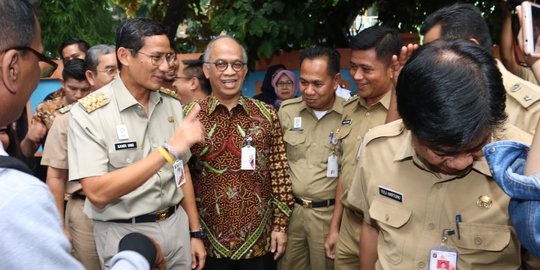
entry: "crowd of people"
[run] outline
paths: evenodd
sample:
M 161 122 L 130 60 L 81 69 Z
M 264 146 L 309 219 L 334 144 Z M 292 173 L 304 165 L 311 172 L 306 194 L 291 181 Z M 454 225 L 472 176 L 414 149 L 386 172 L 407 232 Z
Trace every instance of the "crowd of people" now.
M 25 135 L 19 142 L 17 120 L 40 79 L 53 73 L 58 65 L 42 53 L 40 21 L 34 7 L 25 0 L 0 1 L 0 97 L 0 227 L 4 232 L 0 242 L 0 265 L 12 269 L 208 269 L 283 270 L 414 269 L 540 269 L 540 124 L 540 86 L 517 75 L 540 74 L 537 58 L 527 58 L 530 67 L 525 73 L 505 49 L 501 51 L 503 62 L 494 58 L 489 30 L 480 10 L 471 4 L 453 4 L 428 15 L 422 25 L 423 45 L 403 44 L 397 29 L 378 25 L 364 29 L 351 39 L 350 74 L 359 92 L 353 96 L 341 86 L 341 56 L 336 49 L 317 45 L 303 49 L 300 56 L 299 75 L 281 65 L 271 66 L 266 73 L 260 94 L 253 98 L 243 95 L 242 86 L 248 71 L 246 48 L 231 35 L 213 37 L 200 58 L 179 61 L 162 24 L 148 18 L 128 18 L 116 29 L 116 45 L 90 45 L 82 39 L 68 39 L 61 45 L 62 86 L 37 107 Z M 27 165 L 40 145 L 44 145 L 41 165 L 48 167 L 45 183 L 35 178 Z

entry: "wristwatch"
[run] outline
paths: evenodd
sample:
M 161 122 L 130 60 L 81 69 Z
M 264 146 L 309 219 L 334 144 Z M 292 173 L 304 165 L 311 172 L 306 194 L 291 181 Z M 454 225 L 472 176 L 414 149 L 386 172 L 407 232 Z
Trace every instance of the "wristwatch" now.
M 202 228 L 197 231 L 194 231 L 190 232 L 190 236 L 193 238 L 202 239 L 206 238 L 206 234 L 204 232 Z

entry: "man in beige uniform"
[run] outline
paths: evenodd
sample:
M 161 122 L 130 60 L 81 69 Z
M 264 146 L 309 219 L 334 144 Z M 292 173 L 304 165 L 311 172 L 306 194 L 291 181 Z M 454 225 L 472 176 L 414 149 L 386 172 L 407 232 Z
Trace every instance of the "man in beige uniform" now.
M 353 212 L 350 208 L 342 206 L 342 194 L 349 189 L 357 162 L 356 154 L 361 141 L 368 129 L 378 125 L 384 124 L 390 101 L 390 93 L 393 87 L 392 55 L 399 55 L 402 44 L 399 32 L 393 29 L 381 26 L 373 26 L 362 31 L 352 39 L 351 44 L 352 52 L 350 62 L 351 67 L 350 72 L 359 90 L 359 95 L 346 102 L 341 125 L 335 137 L 340 140 L 343 154 L 340 159 L 341 168 L 335 195 L 336 203 L 329 232 L 325 243 L 326 255 L 335 260 L 335 269 L 358 269 L 359 261 L 358 253 L 359 233 L 361 218 Z
M 521 266 L 520 245 L 507 214 L 509 198 L 493 181 L 487 164 L 482 156 L 482 147 L 489 141 L 506 139 L 530 141 L 530 135 L 506 123 L 506 115 L 504 111 L 505 91 L 499 72 L 489 53 L 472 43 L 464 40 L 432 42 L 420 48 L 402 70 L 396 87 L 398 110 L 403 119 L 373 129 L 367 133 L 363 142 L 359 161 L 352 186 L 347 198 L 348 204 L 364 214 L 360 238 L 361 269 L 435 269 L 443 262 L 448 263 L 451 269 L 517 269 Z
M 491 53 L 492 45 L 489 29 L 480 12 L 476 7 L 471 4 L 464 4 L 458 3 L 438 10 L 427 17 L 423 24 L 420 33 L 425 35 L 424 42 L 428 43 L 437 39 L 448 39 L 461 38 L 468 39 L 483 47 Z M 540 116 L 540 86 L 524 80 L 509 72 L 499 60 L 497 60 L 498 67 L 503 76 L 503 80 L 507 95 L 506 108 L 509 123 L 513 124 L 526 132 L 533 133 Z
M 74 254 L 87 269 L 99 269 L 100 267 L 93 234 L 93 222 L 83 212 L 84 201 L 86 197 L 79 182 L 67 182 L 68 178 L 67 143 L 67 134 L 69 119 L 69 111 L 72 105 L 70 104 L 62 110 L 53 123 L 46 140 L 43 153 L 41 164 L 48 167 L 46 182 L 54 197 L 56 205 L 64 223 L 64 231 L 67 237 L 71 240 L 73 248 Z M 106 45 L 97 45 L 90 48 L 87 52 L 85 62 L 86 69 L 85 73 L 88 80 L 94 90 L 98 89 L 113 80 L 117 74 L 117 67 L 114 46 Z M 69 196 L 65 212 L 64 205 L 65 193 Z
M 94 220 L 94 234 L 102 268 L 109 268 L 111 257 L 116 253 L 119 240 L 128 233 L 137 231 L 152 237 L 161 245 L 169 269 L 203 269 L 205 254 L 202 240 L 194 238 L 190 241 L 190 228 L 194 237 L 201 237 L 199 217 L 197 213 L 189 170 L 181 165 L 189 159 L 189 147 L 204 138 L 201 123 L 196 119 L 197 107 L 183 120 L 180 102 L 174 98 L 156 91 L 161 85 L 167 71 L 175 59 L 164 26 L 144 17 L 126 20 L 117 31 L 117 56 L 120 72 L 119 76 L 109 84 L 81 100 L 71 110 L 68 135 L 69 180 L 80 180 L 86 197 L 84 212 Z M 195 259 L 192 266 L 192 255 Z
M 301 97 L 287 100 L 283 102 L 279 111 L 279 117 L 284 134 L 291 177 L 293 195 L 296 203 L 290 218 L 288 230 L 288 240 L 284 255 L 279 264 L 280 269 L 293 269 L 300 270 L 321 269 L 334 270 L 333 260 L 326 258 L 324 250 L 324 238 L 328 231 L 335 201 L 336 180 L 338 175 L 338 145 L 334 135 L 341 123 L 344 99 L 337 97 L 336 92 L 340 78 L 340 55 L 336 50 L 319 46 L 314 46 L 303 51 L 300 57 L 300 87 Z

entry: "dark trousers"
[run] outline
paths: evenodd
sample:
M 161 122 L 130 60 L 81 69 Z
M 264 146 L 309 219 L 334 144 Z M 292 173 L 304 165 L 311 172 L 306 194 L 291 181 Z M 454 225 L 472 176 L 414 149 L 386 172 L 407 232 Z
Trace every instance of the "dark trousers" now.
M 227 258 L 223 259 L 218 259 L 207 256 L 205 265 L 204 270 L 273 270 L 277 269 L 276 261 L 273 260 L 273 253 L 266 254 L 267 255 L 250 259 L 232 260 Z

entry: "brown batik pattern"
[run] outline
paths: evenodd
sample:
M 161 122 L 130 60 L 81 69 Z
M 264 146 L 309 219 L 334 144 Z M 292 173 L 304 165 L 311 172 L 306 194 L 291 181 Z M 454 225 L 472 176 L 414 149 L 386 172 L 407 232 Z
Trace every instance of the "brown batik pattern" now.
M 201 106 L 200 119 L 205 128 L 206 136 L 204 144 L 196 144 L 191 149 L 199 164 L 203 169 L 198 179 L 194 179 L 194 184 L 200 216 L 208 237 L 204 242 L 211 257 L 218 258 L 244 259 L 265 255 L 270 248 L 270 235 L 272 231 L 286 232 L 290 212 L 293 205 L 292 189 L 288 171 L 288 166 L 281 128 L 275 110 L 270 106 L 246 97 L 241 97 L 239 104 L 230 111 L 212 95 L 198 102 Z M 248 144 L 248 137 L 252 138 L 251 145 L 256 148 L 256 170 L 241 170 L 241 149 Z M 193 103 L 185 107 L 186 112 L 191 110 Z
M 63 107 L 68 105 L 64 96 L 56 96 L 52 100 L 48 100 L 44 101 L 37 106 L 32 120 L 42 122 L 46 127 L 48 132 L 51 127 L 56 116 L 59 112 L 58 110 Z

